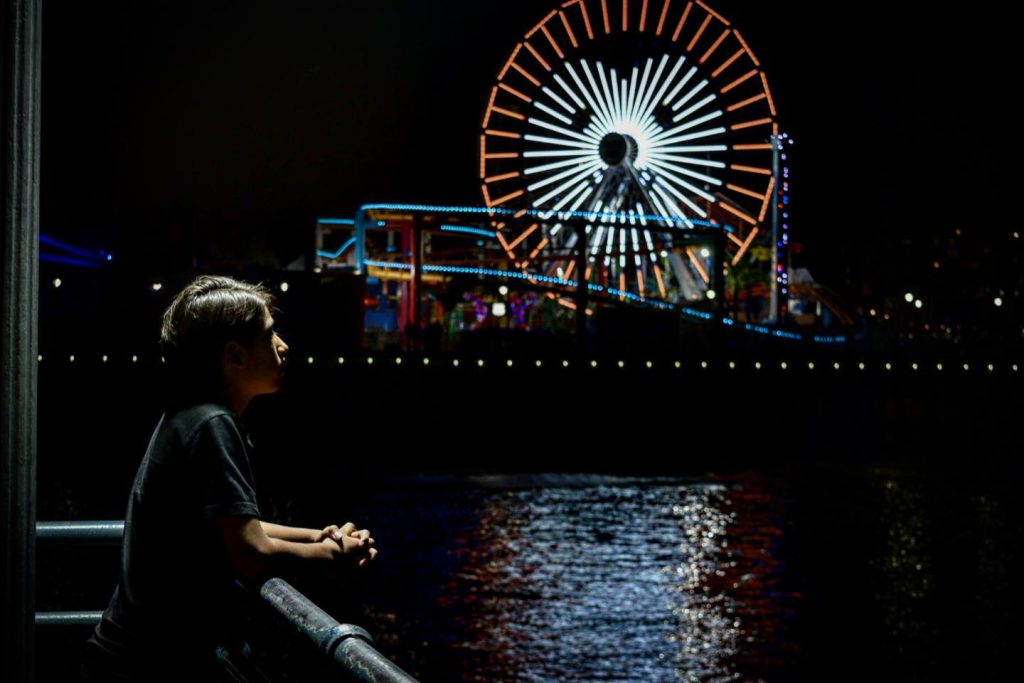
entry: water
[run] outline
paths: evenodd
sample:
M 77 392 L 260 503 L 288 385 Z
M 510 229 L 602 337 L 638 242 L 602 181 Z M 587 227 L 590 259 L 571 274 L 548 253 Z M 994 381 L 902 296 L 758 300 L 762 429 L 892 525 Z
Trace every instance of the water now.
M 759 472 L 690 478 L 547 475 L 417 477 L 340 488 L 332 475 L 304 485 L 307 505 L 294 498 L 296 483 L 262 477 L 267 516 L 293 522 L 354 519 L 373 529 L 383 554 L 373 574 L 343 584 L 306 582 L 299 586 L 339 618 L 364 625 L 373 633 L 381 650 L 423 681 L 568 681 L 667 682 L 870 680 L 1014 680 L 1022 532 L 1020 503 L 1013 479 L 978 478 L 970 473 L 925 476 L 905 470 L 835 465 L 774 474 Z M 283 680 L 302 680 L 315 672 L 316 655 L 261 626 L 254 642 L 266 667 Z M 43 669 L 58 665 L 46 655 L 79 641 L 42 634 Z M 41 584 L 61 583 L 54 556 L 43 553 Z M 95 565 L 99 549 L 73 550 L 78 566 Z M 46 604 L 54 595 L 41 585 L 41 610 L 60 607 Z

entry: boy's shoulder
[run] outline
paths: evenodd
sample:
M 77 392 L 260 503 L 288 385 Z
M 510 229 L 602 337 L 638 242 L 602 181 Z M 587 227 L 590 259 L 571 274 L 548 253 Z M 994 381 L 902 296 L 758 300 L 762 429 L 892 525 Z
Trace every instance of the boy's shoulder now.
M 225 406 L 215 403 L 199 403 L 168 412 L 163 418 L 163 427 L 177 434 L 185 441 L 189 441 L 204 428 L 208 428 L 212 425 L 223 428 L 238 430 L 238 422 L 234 413 Z

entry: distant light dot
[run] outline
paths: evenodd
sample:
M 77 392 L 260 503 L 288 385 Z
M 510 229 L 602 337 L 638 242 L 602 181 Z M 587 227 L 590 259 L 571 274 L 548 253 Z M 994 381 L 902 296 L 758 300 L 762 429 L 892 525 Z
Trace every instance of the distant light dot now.
M 163 287 L 162 283 L 153 283 L 151 288 L 155 291 L 159 291 Z
M 922 300 L 918 299 L 916 299 L 914 303 L 915 308 L 920 309 L 924 306 Z
M 646 367 L 649 369 L 653 368 L 653 362 L 651 361 L 647 361 L 646 363 Z
M 541 360 L 537 360 L 536 363 L 535 363 L 538 368 L 542 366 L 542 362 Z
M 994 370 L 994 366 L 991 364 L 990 363 L 987 367 L 987 368 L 989 372 L 993 372 Z
M 735 362 L 731 361 L 728 363 L 730 369 L 735 369 L 736 365 Z
M 365 360 L 367 360 L 367 364 L 371 365 L 374 363 L 374 359 L 373 357 L 369 357 Z
M 338 359 L 338 363 L 340 364 L 344 364 L 345 360 L 344 357 L 339 357 Z
M 780 365 L 781 369 L 785 370 L 788 368 L 788 364 L 785 362 L 781 362 Z
M 458 367 L 459 365 L 459 361 L 458 359 L 454 359 L 453 361 L 453 365 L 454 367 Z
M 73 354 L 69 356 L 69 362 L 72 362 L 72 364 L 75 360 L 75 354 L 74 356 Z
M 996 307 L 1001 307 L 1003 303 L 1003 301 L 1001 297 L 996 297 L 993 302 Z
M 592 360 L 590 364 L 592 368 L 596 368 L 597 366 L 597 362 L 596 360 Z
M 762 366 L 760 361 L 758 361 L 754 363 L 755 370 L 756 369 L 761 369 Z
M 886 363 L 885 364 L 885 368 L 888 372 L 889 371 L 892 369 L 892 364 L 888 362 Z
M 53 285 L 55 288 L 59 288 L 62 284 L 62 280 L 59 278 L 55 278 L 53 281 Z
M 708 363 L 706 361 L 702 361 L 701 363 L 701 367 L 702 369 L 706 369 L 708 367 Z
M 681 368 L 681 362 L 679 361 L 675 361 L 674 365 L 677 369 Z
M 106 363 L 108 361 L 108 357 L 107 355 L 103 355 L 102 358 L 102 362 Z
M 904 295 L 905 302 L 909 303 L 913 302 L 915 297 L 912 293 L 908 292 Z
M 861 362 L 858 365 L 858 366 L 860 370 L 864 370 L 866 366 L 865 367 L 865 363 Z
M 397 365 L 401 365 L 402 363 L 402 358 L 400 357 L 396 357 L 395 360 L 395 364 Z
M 938 363 L 936 366 L 936 367 L 938 371 L 942 371 L 943 370 L 943 366 L 942 363 Z
M 914 362 L 916 363 L 912 363 L 912 369 L 916 371 L 917 369 L 918 371 L 919 367 L 918 363 Z
M 716 295 L 716 293 L 714 289 L 708 289 L 706 293 L 706 298 L 710 300 L 711 300 L 715 299 Z
M 281 282 L 280 285 L 280 290 L 283 292 L 287 292 L 289 289 L 289 283 L 287 282 Z
M 624 363 L 621 359 L 617 364 L 619 368 L 623 368 L 624 367 Z
M 506 296 L 508 294 L 509 290 L 507 286 L 505 285 L 501 285 L 498 290 L 500 295 L 502 296 Z
M 314 358 L 310 356 L 307 359 L 308 364 L 313 364 L 314 362 Z
M 833 364 L 833 366 L 835 370 L 839 370 L 840 368 L 840 363 L 837 362 Z
M 429 365 L 430 361 L 429 358 L 424 358 L 423 361 L 423 365 Z
M 132 362 L 134 363 L 138 361 L 138 357 L 137 355 L 133 355 L 132 358 Z
M 808 362 L 808 368 L 812 370 L 813 370 L 815 366 L 813 362 Z
M 38 355 L 37 361 L 42 363 L 43 357 L 42 355 Z
M 483 367 L 484 363 L 484 360 L 480 359 L 477 362 L 478 367 Z
M 965 371 L 969 371 L 969 364 L 965 363 L 964 365 L 963 363 L 963 368 Z
M 569 361 L 565 360 L 562 361 L 562 366 L 566 368 L 569 366 Z
M 513 360 L 510 359 L 506 361 L 507 368 L 508 367 L 513 367 Z

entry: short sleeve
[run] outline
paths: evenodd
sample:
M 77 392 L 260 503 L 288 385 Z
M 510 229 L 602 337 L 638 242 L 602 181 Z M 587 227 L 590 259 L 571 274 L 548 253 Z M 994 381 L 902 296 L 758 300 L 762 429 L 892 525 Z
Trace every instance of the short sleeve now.
M 192 454 L 198 476 L 202 476 L 203 514 L 206 518 L 229 516 L 259 516 L 254 483 L 245 440 L 234 420 L 229 415 L 219 415 L 208 420 L 200 426 L 193 441 Z

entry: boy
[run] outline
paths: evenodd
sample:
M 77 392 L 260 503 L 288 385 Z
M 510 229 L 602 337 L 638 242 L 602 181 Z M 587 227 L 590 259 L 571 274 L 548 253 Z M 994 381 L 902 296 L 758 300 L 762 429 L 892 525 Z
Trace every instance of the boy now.
M 201 276 L 179 293 L 163 316 L 161 342 L 171 377 L 168 408 L 157 425 L 135 479 L 128 505 L 122 552 L 122 576 L 99 625 L 87 644 L 84 680 L 211 680 L 218 676 L 215 648 L 241 648 L 234 580 L 253 582 L 296 569 L 332 572 L 345 566 L 365 567 L 377 554 L 371 534 L 350 523 L 317 530 L 278 525 L 260 521 L 249 460 L 250 443 L 239 418 L 253 397 L 278 391 L 288 346 L 273 330 L 273 296 L 265 288 L 224 277 Z

